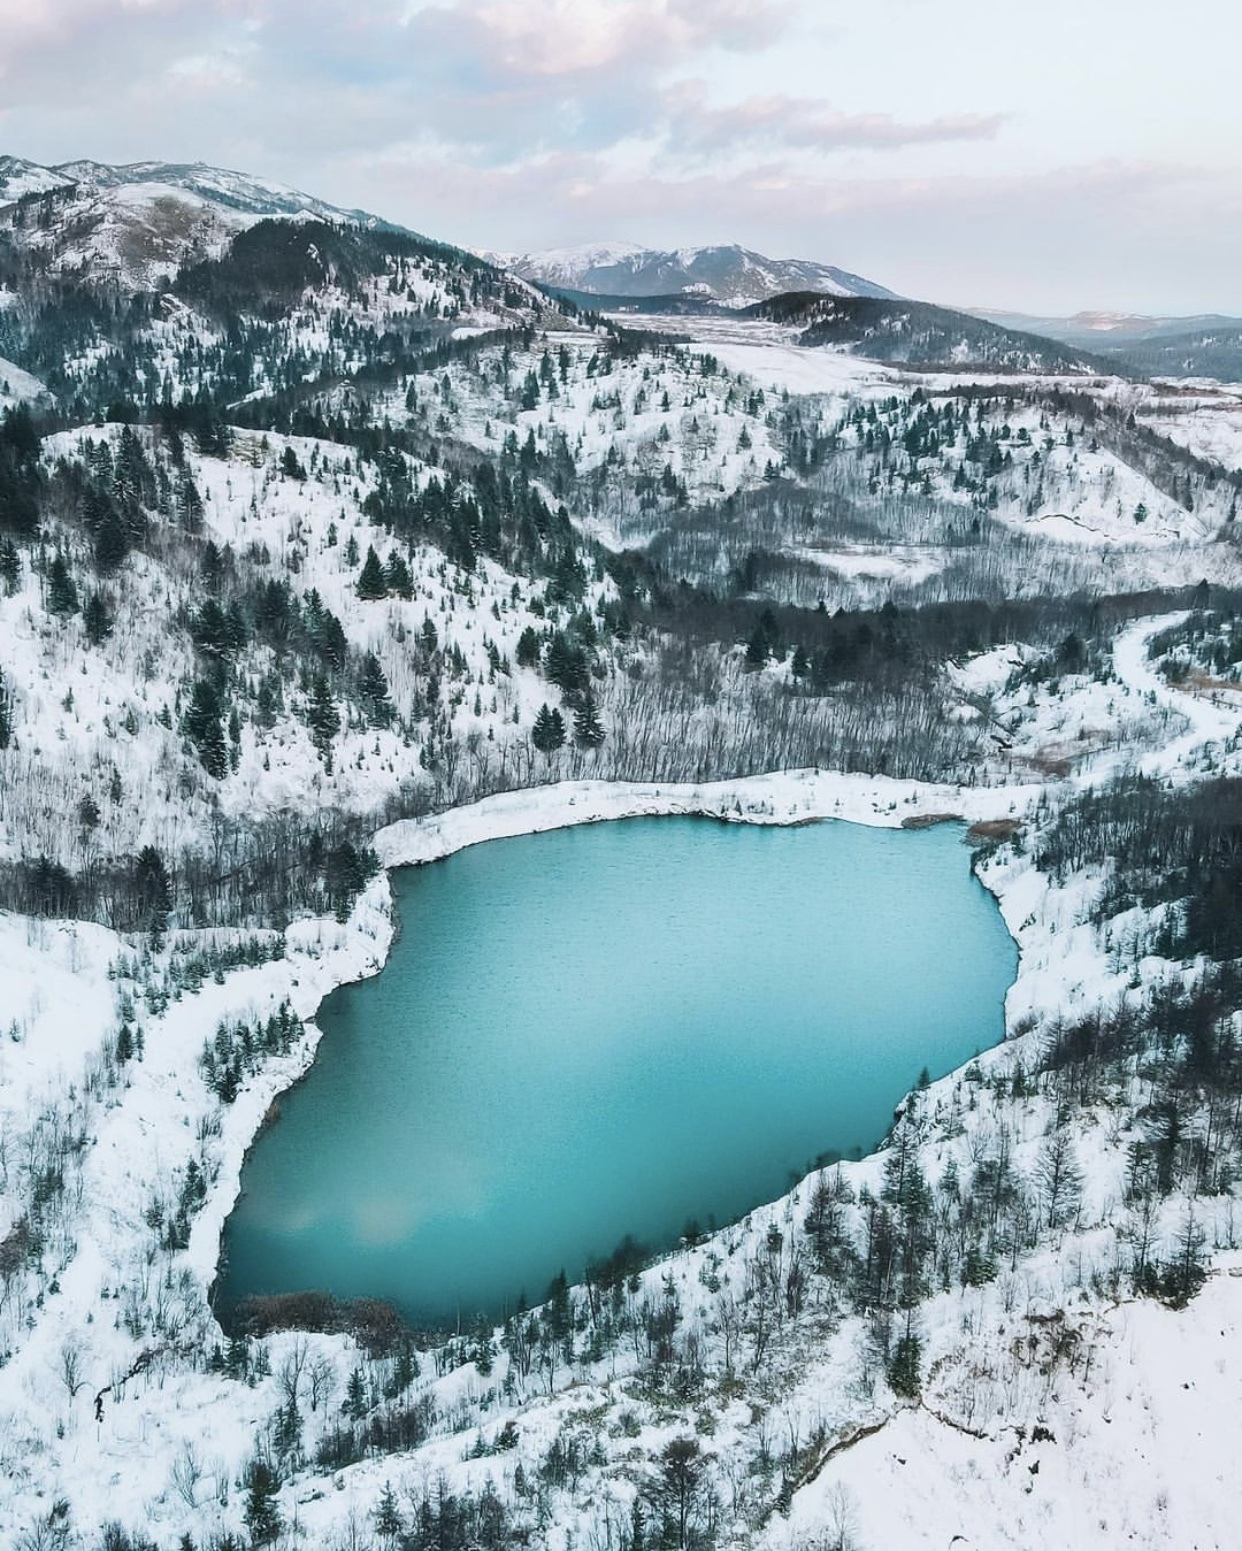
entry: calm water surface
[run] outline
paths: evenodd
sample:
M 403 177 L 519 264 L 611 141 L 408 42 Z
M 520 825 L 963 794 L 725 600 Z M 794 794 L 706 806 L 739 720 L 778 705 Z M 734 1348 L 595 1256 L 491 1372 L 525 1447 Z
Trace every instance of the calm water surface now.
M 256 1143 L 243 1170 L 243 1196 L 227 1227 L 219 1306 L 253 1293 L 313 1289 L 391 1300 L 412 1320 L 444 1320 L 539 1299 L 562 1266 L 573 1280 L 628 1233 L 656 1249 L 674 1243 L 689 1219 L 724 1222 L 777 1195 L 821 1154 L 871 1148 L 924 1065 L 939 1076 L 1003 1036 L 1003 997 L 1015 973 L 1016 951 L 992 899 L 968 872 L 969 854 L 955 826 L 914 833 L 834 823 L 791 829 L 728 826 L 689 818 L 615 822 L 484 844 L 394 878 L 402 932 L 382 975 L 332 994 L 320 1011 L 325 1036 L 309 1079 L 282 1101 L 282 1119 Z

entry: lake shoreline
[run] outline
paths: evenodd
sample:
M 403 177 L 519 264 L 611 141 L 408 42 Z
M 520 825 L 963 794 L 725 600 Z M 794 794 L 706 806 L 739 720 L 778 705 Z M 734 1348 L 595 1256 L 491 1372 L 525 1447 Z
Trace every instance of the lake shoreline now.
M 836 820 L 868 827 L 916 830 L 951 816 L 955 822 L 1013 824 L 1042 787 L 985 788 L 949 787 L 822 771 L 804 771 L 693 785 L 589 782 L 564 783 L 507 793 L 434 816 L 399 822 L 379 831 L 373 842 L 384 870 L 359 901 L 354 914 L 365 918 L 372 956 L 331 980 L 306 1018 L 307 1039 L 298 1071 L 272 1091 L 261 1112 L 305 1081 L 315 1063 L 323 1033 L 316 1023 L 324 999 L 342 986 L 371 978 L 389 963 L 398 927 L 391 873 L 396 869 L 421 866 L 487 841 L 639 817 L 698 817 L 722 822 L 787 828 Z M 219 1233 L 210 1282 L 214 1294 L 223 1264 L 223 1229 L 241 1199 L 241 1171 L 264 1130 L 261 1124 L 245 1140 L 228 1207 L 216 1217 Z M 1000 891 L 980 878 L 1000 907 L 1002 919 L 1017 948 L 1017 969 L 1004 1006 L 1001 1047 L 1013 1031 L 1008 998 L 1023 975 L 1022 941 Z M 376 909 L 383 915 L 386 941 L 380 954 L 374 954 Z

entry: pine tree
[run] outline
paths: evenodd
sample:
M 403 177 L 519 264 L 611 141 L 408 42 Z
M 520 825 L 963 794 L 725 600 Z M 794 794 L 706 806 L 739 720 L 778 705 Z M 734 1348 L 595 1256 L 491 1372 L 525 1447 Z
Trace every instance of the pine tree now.
M 887 1372 L 888 1381 L 894 1393 L 904 1398 L 915 1399 L 919 1395 L 921 1387 L 921 1374 L 920 1370 L 922 1345 L 920 1337 L 909 1331 L 899 1338 Z
M 397 1506 L 396 1498 L 390 1483 L 386 1482 L 382 1496 L 374 1514 L 376 1532 L 383 1539 L 394 1539 L 404 1533 L 404 1522 Z
M 136 916 L 156 937 L 164 931 L 172 904 L 172 892 L 171 883 L 164 860 L 156 847 L 148 845 L 141 850 L 135 863 L 132 883 Z
M 394 550 L 388 558 L 384 568 L 384 579 L 388 592 L 407 600 L 412 597 L 413 585 L 410 570 L 404 558 Z
M 374 601 L 386 598 L 388 590 L 383 567 L 373 547 L 369 545 L 366 557 L 357 585 L 357 594 L 360 599 L 367 601 Z
M 604 743 L 606 734 L 598 713 L 593 694 L 588 686 L 584 693 L 581 702 L 575 715 L 574 738 L 579 747 L 593 749 L 597 749 Z
M 532 731 L 532 741 L 537 751 L 549 756 L 564 745 L 566 735 L 563 717 L 558 709 L 552 709 L 544 702 L 536 716 Z
M 330 764 L 331 745 L 341 727 L 341 719 L 326 678 L 320 674 L 313 680 L 306 710 L 306 718 L 314 746 L 326 763 Z
M 11 743 L 13 728 L 13 720 L 12 703 L 6 682 L 2 673 L 0 673 L 0 750 L 7 749 Z
M 365 1379 L 360 1367 L 355 1367 L 348 1380 L 346 1398 L 344 1409 L 347 1416 L 356 1421 L 363 1419 L 366 1415 L 368 1407 Z
M 387 726 L 392 718 L 393 708 L 389 693 L 389 687 L 378 657 L 372 652 L 368 652 L 364 658 L 359 677 L 359 692 L 369 723 L 374 726 Z
M 282 1526 L 280 1515 L 274 1500 L 280 1486 L 279 1478 L 265 1461 L 256 1459 L 248 1466 L 244 1479 L 247 1496 L 244 1518 L 253 1546 L 258 1547 L 270 1544 L 279 1536 Z
M 518 667 L 537 668 L 541 661 L 542 644 L 539 633 L 532 627 L 528 626 L 524 629 L 519 638 L 515 654 Z
M 123 563 L 129 551 L 129 536 L 120 514 L 113 503 L 109 501 L 96 530 L 94 550 L 96 563 L 101 571 L 106 573 L 114 571 Z
M 91 646 L 97 647 L 112 634 L 113 622 L 100 592 L 93 591 L 88 598 L 83 610 L 83 622 L 87 640 Z
M 194 745 L 203 769 L 214 779 L 222 779 L 228 772 L 228 752 L 222 727 L 222 710 L 217 691 L 208 679 L 196 680 L 193 688 L 190 705 L 182 718 L 182 730 L 189 741 Z
M 75 614 L 79 608 L 78 592 L 63 555 L 58 552 L 50 564 L 47 575 L 47 607 L 51 613 L 65 617 Z

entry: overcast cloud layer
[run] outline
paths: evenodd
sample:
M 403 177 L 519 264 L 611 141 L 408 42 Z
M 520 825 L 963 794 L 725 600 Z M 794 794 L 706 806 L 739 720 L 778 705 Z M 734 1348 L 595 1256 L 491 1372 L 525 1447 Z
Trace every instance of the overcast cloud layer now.
M 872 0 L 868 6 L 809 0 L 88 0 L 0 0 L 0 151 L 48 163 L 72 158 L 202 160 L 280 179 L 347 206 L 362 206 L 448 241 L 518 251 L 607 238 L 670 246 L 737 240 L 773 255 L 820 259 L 861 273 L 903 292 L 949 302 L 1060 312 L 1096 307 L 1158 312 L 1242 311 L 1242 98 L 1235 81 L 1242 23 L 1229 0 L 1183 0 L 1175 12 L 1148 0 L 1046 0 L 1038 7 L 997 0 Z

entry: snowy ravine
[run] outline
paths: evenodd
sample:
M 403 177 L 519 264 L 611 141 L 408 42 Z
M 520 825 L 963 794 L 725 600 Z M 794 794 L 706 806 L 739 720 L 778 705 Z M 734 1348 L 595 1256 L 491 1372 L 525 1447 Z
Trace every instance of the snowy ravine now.
M 265 1342 L 269 1373 L 249 1386 L 202 1369 L 201 1356 L 222 1339 L 206 1305 L 223 1223 L 236 1196 L 243 1156 L 274 1100 L 310 1065 L 319 1033 L 310 1023 L 289 1054 L 266 1062 L 222 1108 L 199 1075 L 198 1056 L 221 1020 L 264 1018 L 286 1000 L 306 1020 L 331 988 L 380 969 L 391 939 L 390 895 L 382 877 L 359 900 L 348 922 L 299 921 L 275 961 L 210 977 L 198 991 L 143 1010 L 141 993 L 166 975 L 176 943 L 140 967 L 133 948 L 99 926 L 4 919 L 0 926 L 0 976 L 9 992 L 0 1056 L 2 1241 L 14 1231 L 11 1183 L 56 1133 L 72 1133 L 63 1210 L 48 1239 L 60 1266 L 46 1290 L 6 1261 L 0 1308 L 0 1543 L 17 1545 L 62 1500 L 87 1546 L 101 1523 L 115 1520 L 166 1544 L 242 1525 L 241 1473 L 286 1393 L 290 1365 L 320 1364 L 324 1400 L 312 1411 L 301 1385 L 307 1444 L 334 1420 L 359 1352 L 346 1337 L 274 1335 Z M 989 1286 L 940 1294 L 922 1312 L 928 1384 L 916 1408 L 861 1378 L 858 1319 L 793 1325 L 760 1373 L 721 1391 L 705 1442 L 723 1482 L 778 1431 L 824 1438 L 819 1466 L 748 1539 L 775 1546 L 809 1541 L 834 1524 L 852 1524 L 857 1546 L 1042 1545 L 1221 1545 L 1230 1508 L 1223 1432 L 1197 1438 L 1187 1412 L 1204 1419 L 1239 1400 L 1227 1336 L 1240 1316 L 1228 1200 L 1218 1203 L 1216 1280 L 1178 1315 L 1155 1305 L 1105 1306 L 1086 1292 L 1090 1267 L 1110 1258 L 1125 1155 L 1118 1117 L 1084 1115 L 1078 1145 L 1086 1182 L 1079 1231 L 1060 1247 L 1025 1257 Z M 603 1438 L 622 1412 L 625 1428 L 560 1507 L 548 1539 L 563 1546 L 625 1518 L 640 1472 L 623 1461 L 654 1458 L 667 1439 L 700 1429 L 702 1411 L 644 1402 L 636 1352 L 578 1361 L 552 1381 L 505 1388 L 506 1354 L 485 1380 L 471 1362 L 416 1384 L 433 1398 L 439 1420 L 422 1448 L 324 1475 L 294 1472 L 278 1497 L 286 1523 L 302 1525 L 312 1545 L 343 1543 L 351 1521 L 365 1538 L 384 1483 L 423 1482 L 441 1470 L 460 1487 L 494 1480 L 503 1495 L 583 1411 Z M 375 843 L 384 867 L 426 862 L 484 840 L 627 816 L 690 813 L 771 825 L 833 818 L 891 827 L 937 814 L 975 821 L 1028 820 L 1045 786 L 959 788 L 808 771 L 694 787 L 573 783 L 518 792 L 381 831 Z M 1007 1005 L 1008 1041 L 918 1097 L 919 1144 L 930 1178 L 952 1157 L 969 1158 L 1005 1125 L 1017 1157 L 1033 1157 L 1048 1124 L 1047 1106 L 1031 1099 L 1006 1111 L 980 1080 L 1025 1058 L 1045 1018 L 1119 997 L 1129 976 L 1111 967 L 1095 929 L 1078 923 L 1093 879 L 1055 888 L 1020 854 L 982 868 L 1022 953 Z M 777 1234 L 792 1245 L 806 1207 L 806 1181 L 783 1200 L 649 1270 L 641 1285 L 652 1299 L 675 1282 L 684 1323 L 720 1348 L 719 1289 Z M 1118 639 L 1114 660 L 1128 691 L 1161 702 L 1177 725 L 1152 767 L 1178 777 L 1238 719 L 1166 687 L 1146 667 L 1145 644 L 1162 620 L 1135 625 Z M 193 1157 L 210 1183 L 183 1250 L 161 1247 L 155 1224 L 167 1217 Z M 145 1047 L 108 1087 L 100 1054 L 127 994 Z M 505 1454 L 465 1460 L 481 1430 L 491 1438 L 512 1419 L 519 1443 Z M 882 1157 L 842 1167 L 853 1188 L 879 1185 Z M 1172 966 L 1144 960 L 1143 976 L 1157 982 Z M 220 946 L 242 934 L 199 934 Z

